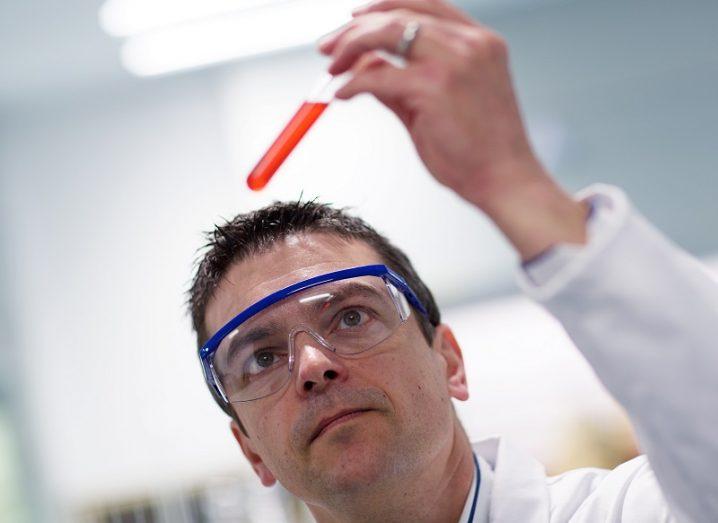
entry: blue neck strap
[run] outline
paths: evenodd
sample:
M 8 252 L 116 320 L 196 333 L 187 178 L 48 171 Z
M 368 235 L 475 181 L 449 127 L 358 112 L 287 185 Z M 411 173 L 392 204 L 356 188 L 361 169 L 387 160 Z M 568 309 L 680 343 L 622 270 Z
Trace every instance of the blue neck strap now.
M 474 491 L 472 504 L 468 520 L 469 523 L 472 523 L 474 518 L 478 497 L 479 487 L 481 478 L 479 465 L 475 453 L 473 453 L 473 460 L 475 465 L 476 477 L 476 483 Z

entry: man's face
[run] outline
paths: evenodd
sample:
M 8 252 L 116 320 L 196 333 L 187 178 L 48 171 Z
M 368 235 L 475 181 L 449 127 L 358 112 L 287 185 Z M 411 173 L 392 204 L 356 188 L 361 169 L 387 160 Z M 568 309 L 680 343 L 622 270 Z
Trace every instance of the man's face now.
M 327 350 L 306 333 L 300 333 L 295 344 L 295 363 L 289 383 L 281 390 L 262 399 L 233 405 L 249 435 L 244 435 L 234 425 L 233 430 L 245 454 L 266 486 L 278 480 L 289 490 L 309 503 L 324 501 L 340 492 L 348 496 L 363 488 L 380 488 L 384 482 L 403 477 L 439 459 L 453 439 L 454 416 L 450 401 L 451 396 L 463 399 L 467 396 L 460 353 L 454 342 L 449 347 L 448 337 L 439 335 L 431 348 L 420 331 L 416 311 L 387 339 L 367 352 L 348 358 Z M 375 251 L 364 242 L 343 240 L 325 234 L 302 234 L 279 242 L 268 252 L 248 258 L 230 268 L 207 308 L 206 323 L 210 332 L 214 332 L 249 305 L 279 289 L 297 281 L 340 269 L 383 262 Z

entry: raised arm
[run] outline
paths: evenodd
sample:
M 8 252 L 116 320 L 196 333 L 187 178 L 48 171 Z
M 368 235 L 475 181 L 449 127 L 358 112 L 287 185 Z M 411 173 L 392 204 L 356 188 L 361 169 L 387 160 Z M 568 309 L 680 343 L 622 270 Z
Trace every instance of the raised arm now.
M 559 320 L 606 387 L 625 408 L 673 514 L 681 521 L 708 522 L 718 521 L 718 294 L 718 284 L 699 263 L 669 241 L 632 208 L 624 194 L 615 187 L 595 186 L 583 194 L 594 203 L 595 210 L 590 223 L 589 242 L 583 249 L 566 253 L 551 252 L 538 263 L 549 267 L 530 267 L 519 277 L 526 292 L 540 302 Z M 538 268 L 542 281 L 532 278 L 533 268 Z
M 667 241 L 634 212 L 619 191 L 612 196 L 622 207 L 610 215 L 614 221 L 600 239 L 593 238 L 570 263 L 545 285 L 528 289 L 558 317 L 606 386 L 627 409 L 673 513 L 685 520 L 718 522 L 718 286 L 695 261 Z M 401 119 L 412 137 L 418 153 L 434 177 L 490 216 L 525 262 L 559 244 L 586 244 L 588 204 L 565 193 L 543 168 L 533 152 L 524 129 L 509 72 L 507 46 L 499 36 L 442 0 L 380 0 L 357 12 L 354 21 L 319 43 L 321 51 L 332 56 L 331 73 L 355 70 L 355 78 L 336 94 L 345 100 L 363 92 L 372 93 Z M 399 68 L 383 59 L 376 51 L 395 51 L 408 23 L 419 22 L 419 32 L 405 56 L 407 67 Z

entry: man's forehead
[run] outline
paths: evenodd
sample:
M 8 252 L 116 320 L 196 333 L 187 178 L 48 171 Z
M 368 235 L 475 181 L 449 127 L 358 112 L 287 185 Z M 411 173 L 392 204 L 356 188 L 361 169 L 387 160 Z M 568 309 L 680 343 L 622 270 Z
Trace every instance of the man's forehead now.
M 290 284 L 318 275 L 350 267 L 378 263 L 383 263 L 378 253 L 365 242 L 358 240 L 345 240 L 333 234 L 308 234 L 292 235 L 272 245 L 269 249 L 232 265 L 226 273 L 209 303 L 206 312 L 207 326 L 212 333 L 242 310 L 263 297 Z

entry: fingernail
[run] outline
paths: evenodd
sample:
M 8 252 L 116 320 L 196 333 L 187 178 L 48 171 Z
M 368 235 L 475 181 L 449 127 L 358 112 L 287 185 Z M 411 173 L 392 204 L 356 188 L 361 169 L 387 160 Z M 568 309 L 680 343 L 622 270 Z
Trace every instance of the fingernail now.
M 335 43 L 336 37 L 333 35 L 328 35 L 321 38 L 317 41 L 317 48 L 322 54 L 329 55 L 331 50 Z
M 321 51 L 323 51 L 329 41 L 329 37 L 328 36 L 324 36 L 318 40 L 316 44 L 317 48 Z
M 335 92 L 334 97 L 336 99 L 342 100 L 346 99 L 346 91 L 344 87 L 341 88 Z

